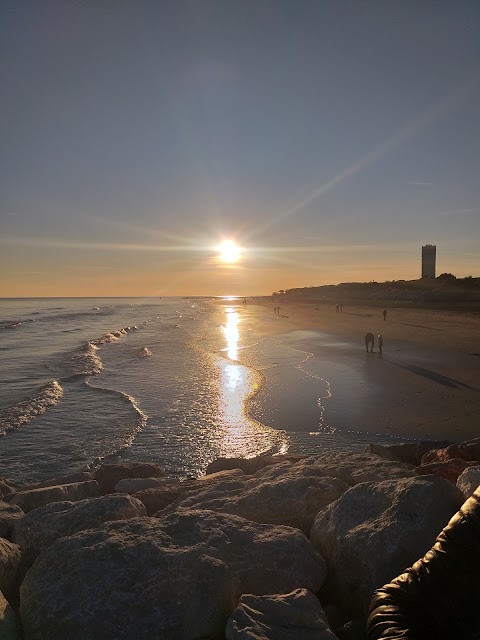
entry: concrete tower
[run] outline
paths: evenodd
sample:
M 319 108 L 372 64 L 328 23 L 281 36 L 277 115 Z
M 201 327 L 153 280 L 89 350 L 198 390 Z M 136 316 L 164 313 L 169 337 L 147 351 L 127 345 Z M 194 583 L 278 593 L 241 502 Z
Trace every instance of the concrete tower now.
M 422 278 L 436 278 L 436 245 L 426 244 L 428 245 L 422 246 Z

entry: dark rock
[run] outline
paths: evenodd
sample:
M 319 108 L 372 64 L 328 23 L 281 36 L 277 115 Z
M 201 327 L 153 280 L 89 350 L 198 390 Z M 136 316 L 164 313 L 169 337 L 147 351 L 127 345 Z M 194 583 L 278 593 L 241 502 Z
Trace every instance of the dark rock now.
M 389 445 L 369 444 L 365 449 L 365 453 L 370 453 L 378 455 L 386 459 L 396 460 L 416 466 L 420 465 L 423 456 L 429 451 L 447 447 L 453 442 L 449 441 L 419 441 L 421 442 L 404 443 Z
M 338 640 L 330 628 L 318 599 L 306 589 L 297 589 L 291 593 L 282 595 L 268 595 L 264 596 L 242 595 L 238 606 L 232 614 L 227 623 L 225 634 L 227 640 L 291 640 L 296 637 L 305 640 Z
M 4 538 L 11 540 L 15 521 L 24 517 L 24 513 L 22 509 L 16 505 L 9 504 L 0 500 L 0 538 Z
M 101 493 L 106 494 L 113 493 L 115 486 L 120 480 L 128 478 L 157 478 L 166 476 L 165 471 L 158 465 L 154 463 L 120 462 L 105 464 L 94 472 L 95 480 L 99 483 Z
M 435 462 L 427 464 L 423 464 L 416 468 L 419 475 L 435 475 L 447 479 L 455 485 L 460 474 L 467 468 L 471 466 L 476 466 L 476 462 L 470 462 L 460 459 L 446 459 L 448 460 Z
M 460 443 L 455 443 L 445 448 L 430 451 L 423 456 L 421 461 L 422 465 L 432 463 L 442 462 L 453 459 L 461 459 L 467 461 L 473 461 L 480 462 L 480 438 L 466 442 Z
M 278 464 L 285 461 L 290 462 L 295 462 L 304 457 L 306 457 L 301 455 L 290 455 L 286 456 L 259 456 L 247 459 L 248 458 L 220 458 L 215 460 L 207 466 L 206 474 L 212 474 L 221 471 L 235 469 L 240 469 L 246 474 L 253 474 L 267 466 Z

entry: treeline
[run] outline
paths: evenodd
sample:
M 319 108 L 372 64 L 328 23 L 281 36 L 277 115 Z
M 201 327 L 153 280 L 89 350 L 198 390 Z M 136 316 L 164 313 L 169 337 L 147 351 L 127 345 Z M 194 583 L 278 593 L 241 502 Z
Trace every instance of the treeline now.
M 273 299 L 304 299 L 314 301 L 331 301 L 342 302 L 355 300 L 372 301 L 393 301 L 419 303 L 430 301 L 435 302 L 480 302 L 480 277 L 473 277 L 457 278 L 452 274 L 445 273 L 433 279 L 403 280 L 397 280 L 382 282 L 349 282 L 332 285 L 301 287 L 277 291 L 272 294 Z

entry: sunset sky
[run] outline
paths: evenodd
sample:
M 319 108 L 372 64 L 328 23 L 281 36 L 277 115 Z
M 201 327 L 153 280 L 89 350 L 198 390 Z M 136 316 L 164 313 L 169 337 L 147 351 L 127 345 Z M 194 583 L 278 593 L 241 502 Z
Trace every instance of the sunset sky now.
M 341 0 L 2 0 L 0 12 L 0 296 L 173 295 L 268 294 L 281 288 L 369 280 L 411 279 L 419 277 L 421 244 L 437 244 L 437 273 L 447 271 L 459 276 L 480 275 L 480 3 L 466 0 L 345 1 Z M 216 248 L 223 239 L 232 239 L 243 249 L 236 263 L 218 261 Z

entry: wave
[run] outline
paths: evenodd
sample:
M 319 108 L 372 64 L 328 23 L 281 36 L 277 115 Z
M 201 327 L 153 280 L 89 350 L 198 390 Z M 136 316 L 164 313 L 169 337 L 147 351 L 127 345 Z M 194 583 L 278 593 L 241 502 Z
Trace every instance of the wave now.
M 117 330 L 108 332 L 98 338 L 89 341 L 71 354 L 65 363 L 62 364 L 62 371 L 67 378 L 82 376 L 89 376 L 99 374 L 103 369 L 103 365 L 98 353 L 99 346 L 118 341 L 130 331 L 136 329 L 136 325 L 132 327 L 128 326 Z
M 63 389 L 59 381 L 54 380 L 34 391 L 34 394 L 16 404 L 6 408 L 0 412 L 0 435 L 2 436 L 11 431 L 27 423 L 46 412 L 48 408 L 57 404 L 63 396 Z
M 137 415 L 137 422 L 129 434 L 125 436 L 123 443 L 119 446 L 115 444 L 111 450 L 106 452 L 101 456 L 95 457 L 85 468 L 85 470 L 93 470 L 98 468 L 107 460 L 115 457 L 122 451 L 132 445 L 135 438 L 138 433 L 143 430 L 146 425 L 149 416 L 143 412 L 138 405 L 136 399 L 128 394 L 118 390 L 99 386 L 92 384 L 89 380 L 85 383 L 90 387 L 101 392 L 118 396 L 125 402 L 128 403 Z

